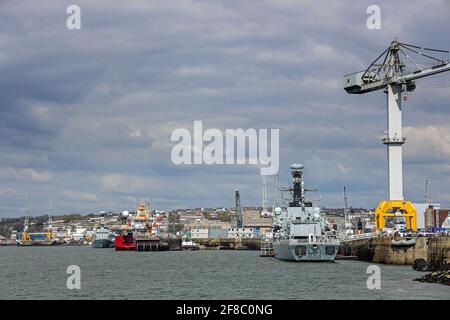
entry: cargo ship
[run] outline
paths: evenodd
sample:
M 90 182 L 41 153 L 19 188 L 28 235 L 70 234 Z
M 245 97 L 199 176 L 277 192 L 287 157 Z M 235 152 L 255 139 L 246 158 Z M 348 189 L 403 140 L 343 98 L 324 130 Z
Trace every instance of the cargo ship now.
M 131 214 L 127 211 L 122 212 L 122 216 L 126 222 L 121 229 L 121 234 L 117 235 L 114 242 L 117 251 L 156 251 L 181 250 L 181 239 L 168 238 L 167 236 L 160 236 L 160 224 L 162 220 L 162 216 L 160 214 L 150 210 L 142 200 L 136 210 L 136 214 Z
M 146 231 L 145 227 L 146 227 L 151 219 L 150 211 L 142 200 L 137 209 L 135 214 L 131 214 L 131 213 L 125 210 L 122 214 L 123 218 L 126 220 L 126 224 L 122 226 L 120 234 L 116 235 L 114 239 L 114 245 L 116 251 L 135 251 L 137 246 L 136 245 L 136 237 L 140 237 L 138 236 Z

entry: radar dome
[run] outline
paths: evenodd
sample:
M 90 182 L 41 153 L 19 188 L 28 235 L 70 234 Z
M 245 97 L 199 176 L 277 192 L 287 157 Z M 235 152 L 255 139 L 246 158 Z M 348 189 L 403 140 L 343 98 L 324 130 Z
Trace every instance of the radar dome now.
M 279 207 L 276 207 L 274 210 L 274 211 L 276 215 L 280 215 L 282 211 L 283 210 Z
M 293 170 L 301 170 L 305 167 L 301 164 L 299 163 L 295 163 L 293 164 L 289 167 Z
M 129 216 L 129 211 L 123 211 L 122 214 L 122 216 L 127 217 Z

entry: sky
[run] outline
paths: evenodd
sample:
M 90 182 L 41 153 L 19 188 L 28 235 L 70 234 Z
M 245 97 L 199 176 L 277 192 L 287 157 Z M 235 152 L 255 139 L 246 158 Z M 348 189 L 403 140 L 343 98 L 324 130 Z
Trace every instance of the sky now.
M 171 133 L 178 128 L 185 128 L 192 132 L 194 120 L 202 120 L 204 129 L 275 128 L 280 130 L 280 185 L 290 185 L 289 164 L 299 162 L 305 165 L 305 184 L 319 190 L 311 195 L 321 206 L 343 207 L 342 189 L 347 187 L 349 206 L 373 208 L 387 196 L 387 170 L 386 149 L 380 139 L 386 127 L 386 95 L 381 91 L 360 95 L 349 95 L 342 89 L 342 75 L 365 69 L 397 36 L 400 41 L 433 48 L 450 49 L 450 1 L 344 1 L 254 0 L 89 1 L 10 1 L 0 0 L 0 217 L 16 217 L 25 215 L 29 206 L 31 215 L 47 214 L 50 200 L 55 214 L 130 210 L 140 198 L 151 202 L 155 209 L 234 206 L 234 189 L 240 189 L 243 206 L 261 206 L 262 178 L 256 165 L 174 165 L 170 157 L 172 148 Z M 417 81 L 417 88 L 403 105 L 403 127 L 407 142 L 404 146 L 404 194 L 406 199 L 419 203 L 424 197 L 425 178 L 429 180 L 429 199 L 450 206 L 450 72 Z M 66 8 L 74 3 L 81 8 L 81 30 L 68 30 Z M 366 25 L 368 5 L 377 4 L 381 10 L 381 29 L 369 30 Z M 269 203 L 272 197 L 273 181 L 268 178 Z

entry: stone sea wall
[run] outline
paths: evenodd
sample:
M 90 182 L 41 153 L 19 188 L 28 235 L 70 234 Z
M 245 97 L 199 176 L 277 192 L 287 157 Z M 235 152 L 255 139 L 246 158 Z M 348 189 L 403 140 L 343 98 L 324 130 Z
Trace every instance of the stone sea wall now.
M 428 252 L 427 261 L 431 262 L 434 266 L 439 267 L 444 265 L 450 262 L 450 237 L 437 237 L 435 238 L 429 238 L 428 243 Z
M 344 244 L 341 248 L 341 253 L 357 255 L 359 260 L 369 261 L 379 263 L 402 265 L 411 265 L 417 259 L 423 259 L 430 262 L 435 266 L 438 267 L 450 262 L 450 237 L 432 237 L 428 238 L 422 237 L 417 238 L 415 244 L 409 245 L 394 245 L 391 237 L 381 237 L 373 239 Z M 396 240 L 401 240 L 401 238 L 397 238 Z

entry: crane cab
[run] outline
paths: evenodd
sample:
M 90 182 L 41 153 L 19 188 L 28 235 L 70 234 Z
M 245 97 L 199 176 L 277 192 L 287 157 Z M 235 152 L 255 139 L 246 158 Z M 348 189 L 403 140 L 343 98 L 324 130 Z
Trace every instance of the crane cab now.
M 343 86 L 346 91 L 351 94 L 360 92 L 362 84 L 362 76 L 364 73 L 364 71 L 359 71 L 361 72 L 356 72 L 351 74 L 345 75 L 343 79 Z

